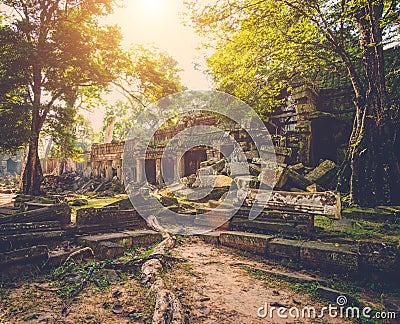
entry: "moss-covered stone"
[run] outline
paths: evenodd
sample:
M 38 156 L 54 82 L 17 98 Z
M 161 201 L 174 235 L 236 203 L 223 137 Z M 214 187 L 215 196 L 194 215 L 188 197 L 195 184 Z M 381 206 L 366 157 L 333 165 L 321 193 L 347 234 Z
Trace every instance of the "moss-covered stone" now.
M 276 238 L 268 242 L 267 251 L 268 256 L 279 258 L 285 258 L 290 259 L 294 261 L 300 261 L 300 247 L 302 243 L 301 241 L 285 239 L 281 238 Z
M 348 273 L 354 273 L 358 271 L 358 256 L 356 247 L 347 245 L 340 245 L 332 243 L 325 243 L 313 241 L 304 242 L 300 248 L 300 262 L 303 264 L 312 268 L 321 269 L 331 272 Z
M 240 232 L 235 232 L 229 233 L 225 232 L 220 234 L 219 240 L 221 244 L 227 246 L 254 253 L 263 255 L 266 253 L 268 241 L 274 238 L 271 236 L 259 234 Z

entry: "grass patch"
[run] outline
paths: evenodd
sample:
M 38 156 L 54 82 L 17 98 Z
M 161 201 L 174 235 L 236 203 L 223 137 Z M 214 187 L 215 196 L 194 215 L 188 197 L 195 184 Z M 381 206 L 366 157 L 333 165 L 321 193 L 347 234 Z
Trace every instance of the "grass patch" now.
M 369 239 L 373 239 L 391 243 L 400 241 L 400 224 L 393 223 L 379 222 L 374 222 L 360 219 L 354 220 L 354 226 L 350 228 L 337 229 L 333 230 L 332 227 L 334 220 L 328 218 L 323 216 L 315 216 L 315 226 L 321 228 L 325 231 L 340 234 L 344 238 L 351 238 L 357 240 Z

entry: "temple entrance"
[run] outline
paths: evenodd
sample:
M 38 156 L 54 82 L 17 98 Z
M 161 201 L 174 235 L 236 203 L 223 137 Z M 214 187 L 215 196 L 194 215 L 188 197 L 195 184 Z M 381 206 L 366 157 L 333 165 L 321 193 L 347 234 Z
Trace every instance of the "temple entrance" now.
M 162 180 L 163 180 L 164 183 L 168 183 L 168 182 L 173 180 L 174 178 L 174 160 L 170 158 L 163 158 L 161 161 Z
M 145 162 L 145 170 L 147 181 L 148 183 L 156 185 L 156 160 L 154 159 L 146 159 Z
M 207 160 L 207 155 L 206 150 L 205 148 L 197 147 L 199 148 L 194 148 L 186 152 L 185 153 L 183 157 L 184 161 L 184 176 L 188 176 L 192 174 L 195 174 L 198 169 L 200 168 L 200 163 Z

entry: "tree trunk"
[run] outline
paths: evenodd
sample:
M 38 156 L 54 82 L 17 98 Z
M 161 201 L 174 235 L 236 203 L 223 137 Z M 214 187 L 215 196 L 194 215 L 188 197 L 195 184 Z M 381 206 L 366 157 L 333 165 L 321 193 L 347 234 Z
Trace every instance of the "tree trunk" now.
M 31 129 L 32 133 L 29 144 L 29 149 L 27 157 L 24 171 L 22 179 L 22 193 L 29 195 L 40 195 L 41 193 L 40 187 L 42 182 L 43 176 L 42 170 L 38 153 L 39 143 L 39 135 L 41 127 L 41 123 L 39 114 L 38 112 L 33 114 Z
M 363 51 L 364 90 L 360 101 L 357 97 L 355 103 L 357 109 L 347 155 L 339 174 L 338 189 L 350 192 L 351 202 L 362 206 L 375 206 L 381 204 L 400 204 L 400 176 L 399 163 L 395 148 L 398 120 L 398 115 L 391 116 L 388 112 L 390 107 L 386 94 L 383 47 L 382 42 L 382 30 L 380 24 L 383 11 L 383 2 L 369 0 L 365 7 L 360 8 L 356 18 L 360 33 L 360 40 Z
M 358 128 L 358 130 L 354 135 L 355 145 L 349 147 L 349 163 L 351 174 L 349 181 L 349 187 L 351 202 L 366 207 L 370 207 L 382 204 L 400 204 L 400 175 L 394 151 L 393 138 L 394 129 L 388 124 L 380 127 L 376 125 L 375 121 L 364 114 L 361 119 L 361 123 Z

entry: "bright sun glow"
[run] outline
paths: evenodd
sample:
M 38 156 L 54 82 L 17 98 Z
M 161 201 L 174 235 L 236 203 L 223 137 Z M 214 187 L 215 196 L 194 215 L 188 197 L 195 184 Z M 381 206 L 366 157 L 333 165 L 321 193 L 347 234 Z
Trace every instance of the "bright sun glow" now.
M 163 0 L 141 0 L 141 4 L 146 11 L 154 13 L 160 12 L 162 5 Z

